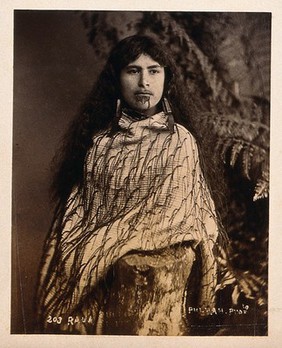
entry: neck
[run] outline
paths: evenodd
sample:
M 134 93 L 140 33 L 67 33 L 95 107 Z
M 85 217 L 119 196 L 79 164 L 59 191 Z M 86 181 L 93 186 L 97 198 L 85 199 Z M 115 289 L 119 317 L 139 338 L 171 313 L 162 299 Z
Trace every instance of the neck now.
M 123 110 L 122 111 L 129 116 L 135 119 L 139 120 L 147 118 L 152 116 L 156 114 L 162 110 L 160 110 L 158 109 L 151 113 L 143 113 L 136 110 L 134 110 L 130 108 L 125 107 L 121 109 Z
M 149 110 L 139 111 L 135 109 L 129 108 L 131 107 L 127 105 L 129 104 L 124 103 L 122 110 L 128 115 L 136 119 L 144 119 L 152 116 L 162 111 L 162 107 L 161 103 L 150 109 Z

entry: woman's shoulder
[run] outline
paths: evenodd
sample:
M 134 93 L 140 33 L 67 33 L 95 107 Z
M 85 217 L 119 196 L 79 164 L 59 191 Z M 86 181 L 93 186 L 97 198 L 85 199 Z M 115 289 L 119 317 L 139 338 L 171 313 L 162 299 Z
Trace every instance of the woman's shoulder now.
M 183 138 L 187 138 L 191 141 L 196 143 L 195 137 L 192 134 L 187 128 L 182 125 L 178 123 L 175 123 L 175 125 L 176 131 L 179 136 L 179 137 Z

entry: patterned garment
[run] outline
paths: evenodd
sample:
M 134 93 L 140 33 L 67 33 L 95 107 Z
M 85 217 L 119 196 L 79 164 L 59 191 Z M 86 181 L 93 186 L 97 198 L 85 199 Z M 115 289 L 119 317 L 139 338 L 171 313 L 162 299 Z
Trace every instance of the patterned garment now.
M 93 145 L 86 155 L 85 165 L 84 184 L 81 190 L 75 188 L 69 198 L 63 217 L 56 219 L 46 245 L 46 250 L 40 279 L 39 300 L 40 316 L 45 324 L 48 316 L 67 316 L 79 313 L 97 313 L 97 304 L 94 300 L 95 287 L 114 263 L 129 252 L 159 250 L 174 245 L 188 242 L 200 248 L 202 260 L 202 275 L 199 306 L 214 306 L 217 277 L 216 261 L 213 250 L 218 236 L 218 225 L 213 202 L 201 171 L 195 139 L 185 128 L 177 124 L 174 125 L 174 132 L 169 131 L 167 115 L 162 112 L 148 118 L 137 120 L 123 113 L 119 122 L 121 130 L 110 136 L 108 132 L 102 131 L 93 137 Z M 89 304 L 89 296 L 93 297 L 93 303 Z

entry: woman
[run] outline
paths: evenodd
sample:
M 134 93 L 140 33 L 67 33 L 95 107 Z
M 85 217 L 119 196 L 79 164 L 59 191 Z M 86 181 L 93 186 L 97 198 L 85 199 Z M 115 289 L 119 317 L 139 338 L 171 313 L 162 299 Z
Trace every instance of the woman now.
M 195 139 L 187 129 L 179 124 L 188 118 L 179 94 L 174 64 L 166 48 L 152 38 L 144 36 L 132 36 L 123 40 L 112 50 L 106 65 L 78 117 L 72 125 L 65 143 L 61 163 L 54 184 L 58 206 L 50 234 L 47 240 L 40 277 L 39 298 L 39 312 L 41 323 L 47 332 L 55 325 L 60 331 L 84 333 L 103 333 L 102 307 L 105 303 L 103 285 L 112 267 L 122 260 L 140 266 L 142 255 L 161 255 L 169 249 L 169 258 L 174 257 L 176 262 L 187 259 L 194 260 L 199 249 L 201 262 L 201 280 L 197 307 L 202 308 L 212 308 L 215 303 L 215 291 L 217 283 L 217 263 L 214 254 L 214 246 L 218 237 L 218 223 L 213 202 L 201 171 Z M 76 325 L 71 321 L 77 317 Z

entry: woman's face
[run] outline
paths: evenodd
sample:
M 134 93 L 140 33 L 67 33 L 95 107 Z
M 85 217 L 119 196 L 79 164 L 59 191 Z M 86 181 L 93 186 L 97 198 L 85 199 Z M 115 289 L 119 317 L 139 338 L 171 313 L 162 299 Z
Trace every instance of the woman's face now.
M 141 54 L 136 60 L 130 63 L 124 68 L 122 69 L 120 77 L 121 93 L 125 102 L 133 109 L 149 116 L 151 116 L 157 112 L 157 106 L 162 97 L 164 86 L 165 74 L 164 67 L 154 60 L 149 56 L 145 54 Z

